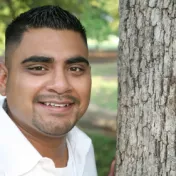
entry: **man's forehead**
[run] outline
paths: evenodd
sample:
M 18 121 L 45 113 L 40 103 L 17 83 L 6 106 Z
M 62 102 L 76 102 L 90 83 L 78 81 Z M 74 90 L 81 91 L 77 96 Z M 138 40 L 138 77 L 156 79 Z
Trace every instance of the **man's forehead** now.
M 29 55 L 34 54 L 36 55 L 41 54 L 46 55 L 50 55 L 50 53 L 54 55 L 65 55 L 66 58 L 70 56 L 66 56 L 67 55 L 71 54 L 76 55 L 88 55 L 88 51 L 87 47 L 81 37 L 79 37 L 79 34 L 72 33 L 68 32 L 59 33 L 51 31 L 52 32 L 48 31 L 43 33 L 42 36 L 36 34 L 40 34 L 39 30 L 37 33 L 25 33 L 21 42 L 17 49 L 22 54 L 27 54 Z
M 85 43 L 80 33 L 70 29 L 71 30 L 67 29 L 57 29 L 47 28 L 43 27 L 45 28 L 30 28 L 26 31 L 23 34 L 23 39 L 27 38 L 29 41 L 30 39 L 34 40 L 41 37 L 42 39 L 46 39 L 50 41 L 50 40 L 54 38 L 55 40 L 57 39 L 62 40 L 66 40 L 67 38 L 71 40 L 73 38 L 79 38 L 80 40 L 81 41 Z
M 34 46 L 39 48 L 43 48 L 45 47 L 46 49 L 50 48 L 51 45 L 52 47 L 53 48 L 62 49 L 62 50 L 66 48 L 67 47 L 71 47 L 68 49 L 82 49 L 86 50 L 88 49 L 87 46 L 79 33 L 71 30 L 56 30 L 48 28 L 42 28 L 38 29 L 31 29 L 28 31 L 24 33 L 21 43 L 22 47 L 24 44 L 25 46 L 33 48 Z

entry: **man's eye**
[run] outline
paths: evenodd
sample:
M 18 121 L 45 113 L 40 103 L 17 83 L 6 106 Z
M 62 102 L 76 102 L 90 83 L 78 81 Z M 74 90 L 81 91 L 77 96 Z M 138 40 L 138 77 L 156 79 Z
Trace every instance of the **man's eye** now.
M 27 69 L 32 70 L 41 71 L 45 71 L 46 69 L 44 67 L 40 66 L 36 66 L 34 67 L 30 67 Z
M 71 66 L 70 71 L 79 72 L 83 71 L 83 69 L 78 67 L 72 67 Z

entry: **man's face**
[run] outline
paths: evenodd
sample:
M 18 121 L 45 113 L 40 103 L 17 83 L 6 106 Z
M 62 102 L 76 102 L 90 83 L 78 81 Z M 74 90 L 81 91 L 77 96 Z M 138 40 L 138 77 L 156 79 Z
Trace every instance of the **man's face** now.
M 46 28 L 42 28 L 38 29 L 31 29 L 27 32 L 25 32 L 21 42 L 10 56 L 10 69 L 9 69 L 6 87 L 6 93 L 9 110 L 9 114 L 19 127 L 28 132 L 34 134 L 43 134 L 53 136 L 60 136 L 66 134 L 75 124 L 85 112 L 89 104 L 91 85 L 91 80 L 90 67 L 87 61 L 88 51 L 84 42 L 79 33 L 69 30 L 54 30 Z

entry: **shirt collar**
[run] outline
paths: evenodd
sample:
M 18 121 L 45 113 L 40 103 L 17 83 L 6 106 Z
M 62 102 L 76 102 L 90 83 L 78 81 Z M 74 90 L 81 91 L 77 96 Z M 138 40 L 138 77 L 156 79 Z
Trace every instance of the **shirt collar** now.
M 90 149 L 91 143 L 91 139 L 83 132 L 78 128 L 76 126 L 69 132 L 68 136 L 68 140 L 71 146 L 72 151 L 71 151 L 74 157 L 74 160 L 76 168 L 76 175 L 80 175 L 79 176 L 83 174 L 83 172 L 86 162 L 87 155 Z
M 1 98 L 0 101 L 0 140 L 0 161 L 1 165 L 0 166 L 0 170 L 2 170 L 8 175 L 21 175 L 27 172 L 33 168 L 39 161 L 42 157 L 39 153 L 25 137 L 10 118 L 7 114 L 2 107 L 5 98 Z

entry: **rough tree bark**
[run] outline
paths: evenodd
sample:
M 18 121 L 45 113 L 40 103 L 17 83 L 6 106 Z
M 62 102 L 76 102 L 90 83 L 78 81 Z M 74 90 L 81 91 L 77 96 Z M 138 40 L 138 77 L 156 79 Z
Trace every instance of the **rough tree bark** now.
M 116 176 L 176 176 L 176 0 L 120 0 L 120 9 L 120 41 L 118 51 L 118 69 L 119 91 L 119 103 L 117 125 L 117 151 Z

